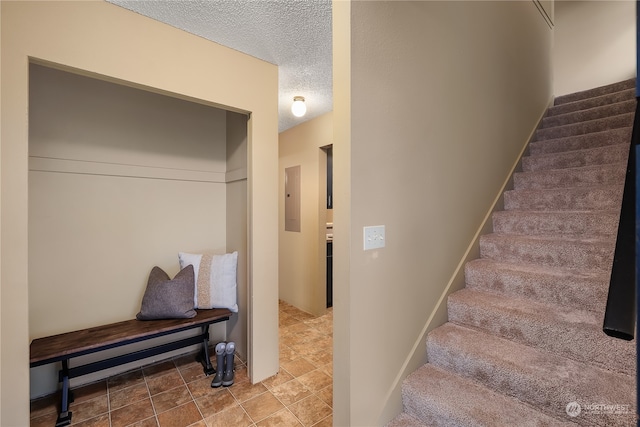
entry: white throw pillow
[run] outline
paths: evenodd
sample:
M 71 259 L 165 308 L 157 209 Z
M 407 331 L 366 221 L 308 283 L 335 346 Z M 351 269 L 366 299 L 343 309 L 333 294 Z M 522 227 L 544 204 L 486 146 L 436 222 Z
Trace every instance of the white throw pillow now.
M 182 270 L 185 266 L 193 265 L 195 277 L 194 307 L 198 309 L 227 308 L 233 312 L 238 312 L 237 299 L 237 252 L 222 255 L 202 254 L 194 254 L 179 252 L 179 259 L 180 267 Z

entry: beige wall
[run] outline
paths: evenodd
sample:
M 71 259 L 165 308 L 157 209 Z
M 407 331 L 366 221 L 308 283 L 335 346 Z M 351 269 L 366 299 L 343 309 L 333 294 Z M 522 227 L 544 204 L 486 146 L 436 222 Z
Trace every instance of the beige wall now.
M 632 1 L 555 1 L 555 23 L 553 55 L 554 71 L 554 95 L 558 96 L 608 84 L 635 77 L 636 71 L 636 3 Z
M 352 243 L 350 235 L 351 217 L 351 129 L 352 105 L 351 90 L 352 80 L 351 75 L 352 35 L 351 30 L 352 2 L 345 0 L 334 0 L 332 17 L 333 37 L 333 87 L 334 157 L 340 161 L 333 161 L 333 175 L 335 183 L 333 187 L 333 200 L 336 207 L 334 215 L 333 288 L 333 314 L 334 318 L 333 339 L 334 343 L 333 362 L 333 421 L 336 426 L 350 425 L 351 421 L 352 394 L 356 388 L 352 384 L 350 374 L 353 364 L 359 362 L 352 358 L 351 326 L 350 261 Z
M 248 148 L 247 131 L 247 117 L 243 114 L 227 112 L 226 121 L 226 173 L 227 177 L 226 194 L 226 242 L 227 252 L 238 251 L 240 255 L 248 253 L 247 243 L 248 239 L 247 218 L 243 213 L 247 213 L 247 152 Z M 240 309 L 238 313 L 227 322 L 228 340 L 236 343 L 236 352 L 243 357 L 247 356 L 248 340 L 248 311 L 245 305 L 249 299 L 247 284 L 247 256 L 238 258 L 238 275 L 237 279 L 238 287 L 238 301 L 244 304 L 246 309 Z
M 29 409 L 29 369 L 28 365 L 29 321 L 28 172 L 28 64 L 30 58 L 78 70 L 82 73 L 228 109 L 252 113 L 247 125 L 247 183 L 246 187 L 248 252 L 247 260 L 248 350 L 249 373 L 256 382 L 278 371 L 277 307 L 277 251 L 272 250 L 277 239 L 277 187 L 278 183 L 277 148 L 277 68 L 271 65 L 103 2 L 20 2 L 2 1 L 1 6 L 1 54 L 0 201 L 0 284 L 2 297 L 0 311 L 0 424 L 7 427 L 28 425 Z
M 307 312 L 320 315 L 326 311 L 326 242 L 325 238 L 326 210 L 326 153 L 319 148 L 333 143 L 333 122 L 331 112 L 280 133 L 279 138 L 279 169 L 280 173 L 279 200 L 280 211 L 279 226 L 279 298 Z M 284 231 L 284 172 L 286 168 L 301 165 L 301 232 Z
M 382 425 L 401 410 L 400 391 L 401 380 L 425 361 L 425 333 L 445 320 L 443 295 L 462 285 L 459 274 L 463 259 L 551 98 L 551 31 L 533 2 L 401 2 L 357 1 L 346 4 L 334 1 L 334 126 L 336 195 L 334 273 L 334 421 L 335 425 L 366 426 Z M 362 251 L 362 226 L 386 225 L 386 248 L 372 251 Z

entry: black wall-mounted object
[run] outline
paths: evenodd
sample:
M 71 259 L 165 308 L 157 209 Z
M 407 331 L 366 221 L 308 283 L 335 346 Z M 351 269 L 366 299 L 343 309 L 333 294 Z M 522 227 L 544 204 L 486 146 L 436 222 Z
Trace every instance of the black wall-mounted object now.
M 333 153 L 332 146 L 329 146 L 326 151 L 327 153 L 327 209 L 333 209 Z

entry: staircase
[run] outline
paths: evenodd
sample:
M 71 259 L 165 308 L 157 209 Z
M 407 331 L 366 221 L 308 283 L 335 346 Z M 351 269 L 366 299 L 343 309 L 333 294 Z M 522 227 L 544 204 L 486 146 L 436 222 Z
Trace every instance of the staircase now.
M 599 426 L 635 426 L 635 341 L 628 342 L 608 337 L 601 331 L 614 249 L 635 106 L 634 79 L 623 82 L 557 98 L 554 106 L 549 109 L 522 163 L 522 171 L 514 174 L 514 189 L 504 193 L 505 210 L 493 214 L 493 234 L 482 236 L 480 242 L 481 258 L 466 264 L 466 287 L 450 295 L 448 301 L 448 323 L 430 332 L 426 342 L 428 363 L 407 377 L 402 385 L 403 413 L 389 423 L 390 427 L 415 426 L 542 426 L 568 425 Z

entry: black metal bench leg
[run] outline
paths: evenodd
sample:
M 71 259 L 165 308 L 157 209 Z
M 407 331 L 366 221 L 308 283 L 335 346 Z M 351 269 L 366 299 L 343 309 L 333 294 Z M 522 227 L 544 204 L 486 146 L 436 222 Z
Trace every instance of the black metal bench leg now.
M 207 325 L 202 327 L 202 335 L 203 339 L 202 348 L 197 358 L 197 359 L 203 366 L 204 373 L 208 376 L 216 373 L 210 360 L 209 349 L 209 325 Z
M 69 385 L 69 377 L 68 360 L 62 360 L 62 371 L 61 369 L 60 374 L 62 385 L 62 395 L 60 412 L 57 419 L 56 423 L 56 427 L 66 426 L 71 424 L 72 412 L 69 411 L 70 396 Z

